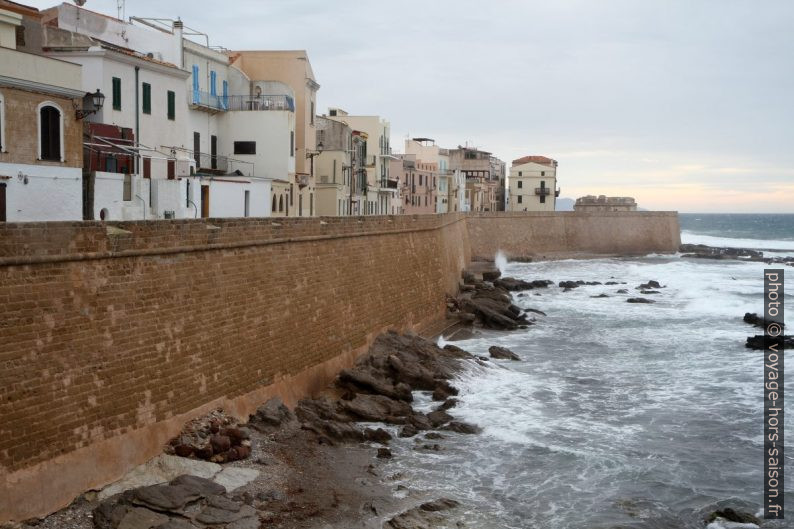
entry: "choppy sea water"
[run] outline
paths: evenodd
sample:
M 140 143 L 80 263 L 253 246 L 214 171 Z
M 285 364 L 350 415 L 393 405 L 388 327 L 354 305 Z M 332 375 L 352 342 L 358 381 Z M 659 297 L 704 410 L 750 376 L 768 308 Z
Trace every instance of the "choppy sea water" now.
M 459 499 L 465 504 L 466 527 L 579 529 L 622 528 L 705 528 L 704 516 L 718 507 L 730 506 L 758 514 L 762 499 L 762 379 L 762 353 L 744 348 L 745 338 L 758 330 L 742 322 L 744 312 L 762 312 L 763 263 L 685 259 L 675 256 L 650 256 L 643 258 L 576 260 L 507 265 L 506 275 L 527 279 L 622 281 L 626 285 L 581 287 L 566 293 L 555 286 L 514 298 L 519 306 L 545 311 L 529 329 L 513 332 L 486 331 L 474 339 L 455 343 L 471 352 L 486 355 L 489 345 L 506 346 L 521 356 L 521 362 L 489 361 L 490 368 L 471 363 L 457 381 L 461 403 L 450 413 L 485 428 L 482 434 L 473 436 L 450 434 L 439 452 L 417 449 L 416 439 L 394 441 L 395 460 L 392 464 L 409 487 Z M 650 305 L 626 303 L 625 298 L 638 294 L 634 287 L 653 278 L 666 286 Z M 786 504 L 794 510 L 794 449 L 787 456 Z M 794 315 L 794 268 L 785 291 Z M 790 524 L 766 522 L 762 527 L 794 527 Z M 794 396 L 794 377 L 789 377 L 786 389 Z M 426 394 L 417 396 L 427 407 L 433 406 Z M 791 426 L 786 427 L 787 437 L 793 439 Z M 629 295 L 615 293 L 627 287 Z M 609 298 L 592 298 L 604 292 Z

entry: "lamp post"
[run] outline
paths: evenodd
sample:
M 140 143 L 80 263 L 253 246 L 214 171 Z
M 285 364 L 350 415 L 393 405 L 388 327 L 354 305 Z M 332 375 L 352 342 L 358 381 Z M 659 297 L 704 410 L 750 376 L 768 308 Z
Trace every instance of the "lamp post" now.
M 97 113 L 103 107 L 105 99 L 105 95 L 101 93 L 98 87 L 95 93 L 86 93 L 83 99 L 91 98 L 93 109 L 89 110 L 80 109 L 75 107 L 75 116 L 77 120 L 81 120 L 89 115 Z

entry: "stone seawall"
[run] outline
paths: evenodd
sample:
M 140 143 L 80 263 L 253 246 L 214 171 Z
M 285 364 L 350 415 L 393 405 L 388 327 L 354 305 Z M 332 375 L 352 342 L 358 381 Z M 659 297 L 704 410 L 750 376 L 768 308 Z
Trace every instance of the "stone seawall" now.
M 566 215 L 505 214 L 293 219 L 221 219 L 104 223 L 94 222 L 0 224 L 0 522 L 44 515 L 65 505 L 82 492 L 114 481 L 130 469 L 156 455 L 186 421 L 221 406 L 242 419 L 273 394 L 291 403 L 323 386 L 386 329 L 422 330 L 444 318 L 445 294 L 456 293 L 461 272 L 473 255 L 493 257 L 499 248 L 514 256 L 537 255 L 559 249 L 565 252 L 635 253 L 676 251 L 678 219 L 672 214 L 589 214 L 585 220 Z
M 491 258 L 500 250 L 509 257 L 542 259 L 610 255 L 640 255 L 657 252 L 661 253 L 677 251 L 680 245 L 680 230 L 677 212 L 595 212 L 591 213 L 569 212 L 545 213 L 530 213 L 468 214 L 468 232 L 474 257 Z

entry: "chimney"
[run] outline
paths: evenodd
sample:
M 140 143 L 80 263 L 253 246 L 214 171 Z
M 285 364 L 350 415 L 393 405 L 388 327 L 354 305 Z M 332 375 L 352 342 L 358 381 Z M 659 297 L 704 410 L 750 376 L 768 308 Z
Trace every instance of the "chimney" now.
M 184 25 L 180 18 L 173 22 L 173 34 L 175 38 L 175 43 L 176 63 L 180 68 L 184 68 L 183 39 L 183 33 Z

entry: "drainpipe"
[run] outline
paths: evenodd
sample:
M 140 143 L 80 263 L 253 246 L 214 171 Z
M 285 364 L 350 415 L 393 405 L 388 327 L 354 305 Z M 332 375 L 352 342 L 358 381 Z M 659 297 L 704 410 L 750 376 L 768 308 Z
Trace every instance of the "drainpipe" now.
M 140 144 L 140 133 L 139 110 L 139 66 L 135 66 L 135 140 L 137 144 Z M 135 159 L 135 173 L 140 175 L 140 152 L 138 149 Z

